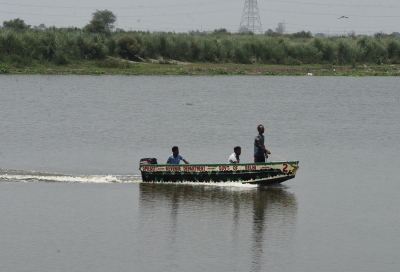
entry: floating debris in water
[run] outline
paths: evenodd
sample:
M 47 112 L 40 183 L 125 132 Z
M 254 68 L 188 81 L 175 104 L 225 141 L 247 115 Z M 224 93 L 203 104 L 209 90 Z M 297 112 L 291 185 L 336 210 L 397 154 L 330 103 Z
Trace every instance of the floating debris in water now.
M 195 105 L 192 103 L 186 103 L 185 105 L 191 106 Z

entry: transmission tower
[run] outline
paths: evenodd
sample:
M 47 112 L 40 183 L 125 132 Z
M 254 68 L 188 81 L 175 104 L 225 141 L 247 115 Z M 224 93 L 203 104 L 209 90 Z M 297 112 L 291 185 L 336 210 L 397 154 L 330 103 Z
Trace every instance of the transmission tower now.
M 246 31 L 251 31 L 255 34 L 263 34 L 262 26 L 258 8 L 257 1 L 258 0 L 245 0 L 245 4 L 244 7 L 240 24 L 240 29 L 238 30 L 243 30 L 244 27 L 248 30 Z

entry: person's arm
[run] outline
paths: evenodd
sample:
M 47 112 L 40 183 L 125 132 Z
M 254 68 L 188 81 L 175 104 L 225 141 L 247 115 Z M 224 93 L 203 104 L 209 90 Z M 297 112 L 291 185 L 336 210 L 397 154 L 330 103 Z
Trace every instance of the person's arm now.
M 233 164 L 237 164 L 238 162 L 237 158 L 235 157 L 237 156 L 232 155 L 231 161 Z
M 185 164 L 189 164 L 189 162 L 184 159 L 181 160 L 183 160 Z
M 265 148 L 265 147 L 261 145 L 261 141 L 259 140 L 257 140 L 258 147 L 263 150 L 265 154 L 271 154 L 270 151 Z

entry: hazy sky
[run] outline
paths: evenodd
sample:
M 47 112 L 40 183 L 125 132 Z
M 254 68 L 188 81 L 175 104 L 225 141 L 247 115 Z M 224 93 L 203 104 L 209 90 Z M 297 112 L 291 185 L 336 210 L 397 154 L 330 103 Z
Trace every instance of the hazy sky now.
M 245 0 L 115 0 L 111 1 L 101 0 L 0 0 L 0 18 L 1 22 L 21 17 L 28 25 L 38 25 L 43 23 L 47 26 L 65 27 L 72 26 L 81 28 L 90 21 L 92 13 L 98 10 L 109 9 L 117 15 L 117 27 L 127 30 L 171 31 L 184 32 L 191 30 L 213 30 L 219 28 L 225 28 L 232 32 L 236 32 L 239 27 Z M 382 31 L 386 33 L 400 32 L 400 0 L 394 0 L 289 0 L 285 1 L 277 0 L 257 0 L 263 30 L 276 29 L 278 22 L 285 22 L 287 34 L 303 30 L 318 33 L 342 34 L 354 31 L 358 34 L 371 34 Z M 342 16 L 346 16 L 349 18 L 337 19 Z

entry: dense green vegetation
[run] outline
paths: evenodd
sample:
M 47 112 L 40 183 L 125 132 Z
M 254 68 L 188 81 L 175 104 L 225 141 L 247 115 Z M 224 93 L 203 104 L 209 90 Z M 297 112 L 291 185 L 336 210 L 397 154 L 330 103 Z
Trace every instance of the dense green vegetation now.
M 129 68 L 129 62 L 125 62 L 118 59 L 141 61 L 157 60 L 162 64 L 172 64 L 171 60 L 184 62 L 218 64 L 284 65 L 301 67 L 314 64 L 329 66 L 334 65 L 348 66 L 348 68 L 355 68 L 367 65 L 387 65 L 400 64 L 400 39 L 389 35 L 375 35 L 375 37 L 358 36 L 327 38 L 323 39 L 297 33 L 290 35 L 268 35 L 258 36 L 250 34 L 232 34 L 225 31 L 219 31 L 206 35 L 200 35 L 169 33 L 127 32 L 122 33 L 112 32 L 94 33 L 90 31 L 73 28 L 67 29 L 53 29 L 42 30 L 22 29 L 24 30 L 6 29 L 0 30 L 0 73 L 12 69 L 29 69 L 36 67 L 60 67 L 73 64 L 88 62 L 99 68 L 118 69 Z

